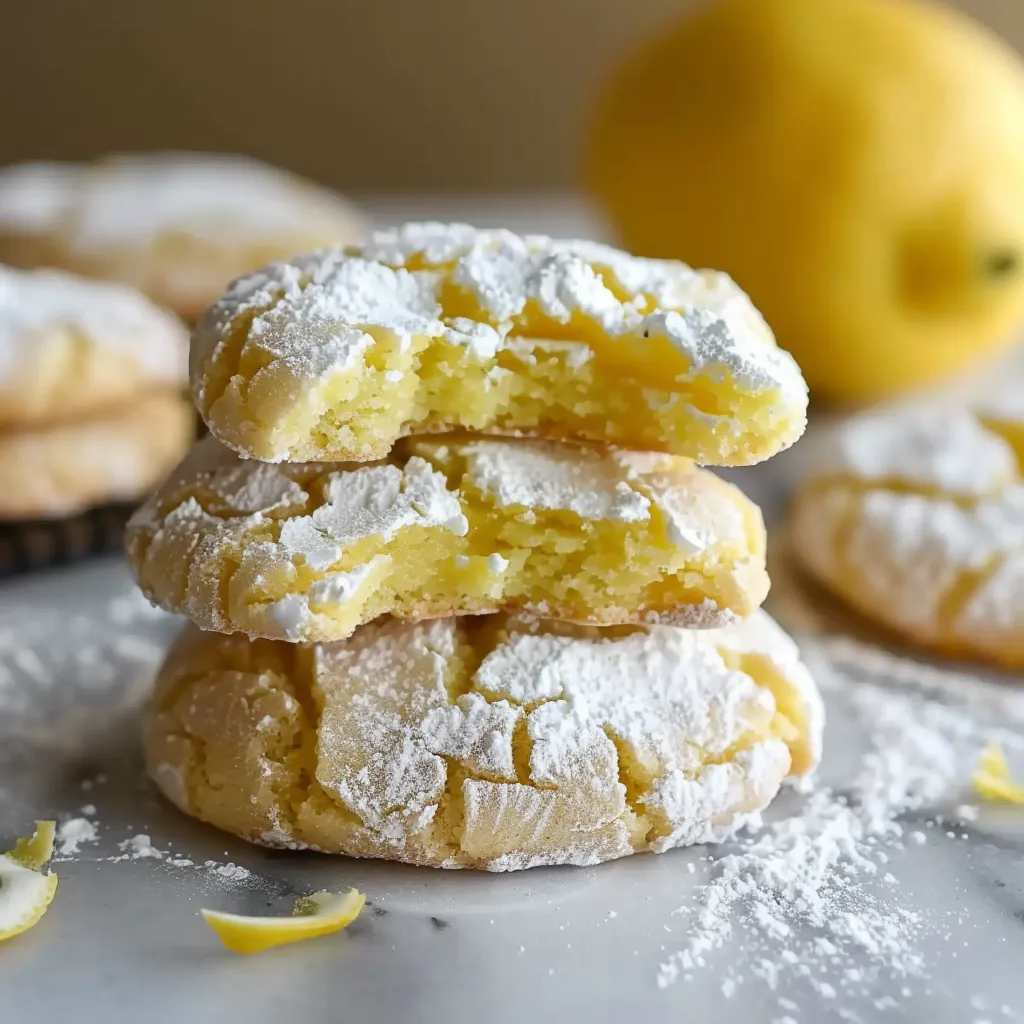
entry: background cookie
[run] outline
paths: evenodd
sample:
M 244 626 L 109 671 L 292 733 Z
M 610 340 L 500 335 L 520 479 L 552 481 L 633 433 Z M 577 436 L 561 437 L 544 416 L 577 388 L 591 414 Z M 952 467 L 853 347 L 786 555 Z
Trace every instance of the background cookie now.
M 1024 485 L 1019 471 L 1024 448 L 1024 404 L 1012 393 L 973 412 L 920 411 L 854 420 L 840 432 L 823 470 L 806 482 L 796 500 L 791 527 L 792 548 L 806 570 L 862 614 L 915 643 L 957 656 L 973 656 L 1014 667 L 1024 664 Z
M 683 458 L 591 449 L 551 442 L 461 438 L 445 442 L 408 439 L 385 461 L 366 464 L 269 464 L 241 459 L 208 437 L 134 517 L 128 529 L 128 554 L 141 588 L 155 604 L 185 614 L 205 629 L 292 640 L 332 640 L 347 637 L 356 626 L 385 613 L 408 619 L 522 609 L 552 617 L 592 623 L 661 622 L 699 626 L 720 625 L 759 606 L 769 588 L 764 569 L 764 530 L 759 511 L 737 489 Z
M 328 250 L 275 265 L 237 281 L 201 320 L 192 342 L 191 373 L 195 402 L 213 434 L 242 454 L 266 461 L 331 461 L 380 459 L 401 435 L 461 430 L 613 443 L 630 449 L 667 451 L 715 466 L 758 463 L 792 444 L 805 429 L 807 390 L 793 359 L 776 347 L 771 332 L 742 291 L 723 273 L 693 270 L 679 262 L 640 259 L 599 244 L 476 230 L 466 225 L 412 224 L 375 235 L 361 248 Z
M 188 449 L 194 433 L 194 414 L 185 396 L 155 393 L 135 399 L 132 403 L 84 419 L 28 430 L 0 432 L 0 520 L 26 520 L 66 516 L 102 503 L 138 501 L 174 467 Z
M 237 275 L 271 261 L 334 242 L 352 242 L 364 231 L 364 219 L 348 201 L 330 191 L 253 160 L 239 156 L 191 153 L 157 153 L 114 157 L 92 164 L 23 164 L 0 171 L 0 261 L 24 267 L 55 266 L 93 277 L 126 282 L 188 319 L 194 319 Z
M 0 266 L 0 432 L 32 423 L 42 425 L 91 413 L 131 399 L 139 394 L 161 388 L 182 389 L 187 378 L 188 332 L 180 321 L 126 286 L 91 281 L 61 272 L 47 270 L 26 272 Z
M 762 612 L 750 620 L 716 632 L 644 627 L 598 630 L 543 621 L 497 617 L 410 624 L 390 620 L 364 627 L 345 643 L 311 647 L 189 631 L 179 642 L 160 673 L 146 739 L 147 767 L 160 788 L 182 810 L 254 842 L 437 866 L 510 870 L 544 864 L 590 864 L 639 852 L 722 840 L 763 811 L 787 775 L 811 772 L 820 755 L 821 702 L 791 640 Z

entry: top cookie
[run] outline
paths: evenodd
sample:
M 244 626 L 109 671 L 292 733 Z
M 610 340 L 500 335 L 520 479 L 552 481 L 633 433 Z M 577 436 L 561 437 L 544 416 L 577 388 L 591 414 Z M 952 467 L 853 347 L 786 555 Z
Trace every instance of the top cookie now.
M 364 230 L 363 218 L 342 196 L 245 157 L 211 154 L 159 153 L 111 158 L 92 164 L 31 163 L 0 170 L 0 261 L 24 267 L 55 266 L 91 276 L 130 283 L 188 319 L 195 319 L 236 276 L 272 260 L 330 243 L 354 241 Z
M 1024 484 L 1020 472 L 1024 454 L 1024 405 L 1019 390 L 991 400 L 973 412 L 919 411 L 855 419 L 841 431 L 824 467 L 805 484 L 796 503 L 793 524 L 795 551 L 805 568 L 859 612 L 917 644 L 958 656 L 969 655 L 1012 666 L 1024 665 Z
M 192 342 L 191 371 L 194 398 L 212 433 L 243 455 L 265 461 L 366 461 L 383 457 L 402 435 L 467 429 L 495 434 L 527 434 L 561 440 L 605 442 L 637 449 L 665 451 L 712 465 L 750 465 L 792 445 L 805 428 L 807 389 L 793 359 L 775 346 L 772 333 L 744 293 L 723 273 L 693 270 L 682 263 L 638 258 L 595 243 L 477 230 L 465 225 L 412 224 L 375 235 L 360 248 L 331 249 L 279 263 L 237 281 L 202 318 Z
M 134 397 L 144 391 L 167 388 L 181 389 L 187 377 L 188 332 L 179 320 L 126 286 L 87 280 L 56 271 L 22 271 L 0 266 L 0 429 L 46 422 L 90 412 Z

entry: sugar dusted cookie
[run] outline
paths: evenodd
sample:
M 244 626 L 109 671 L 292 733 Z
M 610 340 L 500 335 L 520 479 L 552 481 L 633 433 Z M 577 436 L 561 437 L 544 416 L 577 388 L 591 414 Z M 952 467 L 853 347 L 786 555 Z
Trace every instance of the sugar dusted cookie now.
M 0 520 L 33 520 L 66 516 L 101 504 L 138 501 L 174 467 L 189 448 L 194 432 L 194 413 L 186 397 L 172 393 L 152 393 L 137 397 L 131 403 L 95 413 L 87 418 L 28 429 L 0 432 Z
M 797 499 L 791 526 L 792 547 L 804 568 L 861 614 L 911 642 L 955 656 L 969 656 L 1015 667 L 1024 666 L 1024 482 L 1021 478 L 1021 461 L 1024 457 L 1024 403 L 1017 392 L 995 399 L 974 412 L 920 411 L 853 420 L 839 435 L 821 471 L 806 482 Z
M 412 619 L 516 609 L 586 623 L 662 622 L 695 626 L 715 626 L 757 609 L 767 591 L 761 513 L 735 488 L 686 460 L 671 456 L 598 450 L 550 442 L 460 437 L 444 442 L 408 439 L 395 448 L 388 459 L 369 464 L 270 464 L 241 459 L 208 437 L 137 514 L 128 528 L 128 552 L 141 588 L 155 604 L 187 615 L 204 629 L 299 641 L 337 640 L 350 635 L 357 625 L 385 614 Z
M 389 619 L 363 627 L 344 643 L 308 646 L 189 631 L 171 652 L 158 680 L 145 741 L 149 772 L 163 792 L 185 812 L 256 843 L 443 867 L 504 871 L 549 864 L 592 864 L 636 853 L 723 840 L 758 817 L 787 777 L 811 773 L 821 753 L 821 700 L 789 637 L 762 613 L 722 630 L 693 631 L 661 626 L 594 628 L 504 616 L 408 623 Z
M 0 169 L 0 261 L 24 267 L 55 266 L 93 277 L 127 282 L 191 321 L 214 300 L 234 277 L 274 260 L 329 243 L 354 241 L 364 230 L 363 218 L 348 201 L 330 191 L 253 160 L 237 156 L 191 153 L 157 153 L 109 158 L 93 164 L 30 163 Z
M 604 246 L 453 225 L 415 224 L 379 233 L 360 248 L 331 249 L 272 266 L 237 281 L 203 318 L 193 338 L 191 368 L 194 397 L 212 433 L 245 456 L 271 461 L 361 461 L 384 457 L 402 435 L 467 430 L 599 442 L 684 455 L 704 464 L 745 465 L 763 460 L 792 444 L 804 430 L 807 395 L 799 370 L 746 297 L 726 275 L 668 261 L 640 259 Z
M 130 400 L 142 392 L 160 389 L 180 390 L 187 378 L 188 334 L 181 322 L 133 290 L 120 285 L 97 282 L 56 271 L 22 271 L 0 266 L 0 430 L 80 416 Z

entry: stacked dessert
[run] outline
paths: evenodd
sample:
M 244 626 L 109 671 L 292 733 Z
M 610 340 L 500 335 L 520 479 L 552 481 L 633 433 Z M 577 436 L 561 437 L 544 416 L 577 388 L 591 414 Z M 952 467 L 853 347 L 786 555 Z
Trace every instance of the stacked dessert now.
M 758 608 L 768 589 L 761 516 L 744 495 L 697 464 L 749 465 L 795 442 L 805 426 L 806 390 L 794 361 L 778 349 L 760 315 L 726 276 L 638 258 L 599 245 L 428 223 L 377 234 L 361 248 L 324 250 L 240 279 L 202 318 L 191 343 L 192 395 L 211 432 L 129 524 L 128 551 L 140 585 L 153 602 L 193 620 L 162 669 L 147 730 L 148 767 L 161 790 L 183 810 L 255 842 L 440 866 L 501 870 L 555 863 L 592 863 L 637 852 L 721 839 L 757 817 L 787 776 L 807 774 L 819 759 L 821 700 L 790 639 Z

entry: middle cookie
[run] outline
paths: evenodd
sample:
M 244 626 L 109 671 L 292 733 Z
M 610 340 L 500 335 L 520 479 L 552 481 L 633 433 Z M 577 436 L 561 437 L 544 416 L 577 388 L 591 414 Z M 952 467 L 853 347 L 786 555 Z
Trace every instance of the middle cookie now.
M 764 529 L 759 510 L 734 487 L 683 458 L 656 454 L 601 450 L 543 441 L 470 439 L 400 442 L 386 460 L 366 464 L 268 464 L 240 459 L 210 437 L 200 443 L 161 489 L 135 515 L 128 527 L 128 553 L 141 589 L 159 606 L 185 614 L 203 629 L 294 641 L 328 641 L 346 638 L 359 625 L 384 615 L 415 619 L 518 610 L 588 624 L 657 623 L 711 628 L 750 614 L 767 596 Z

